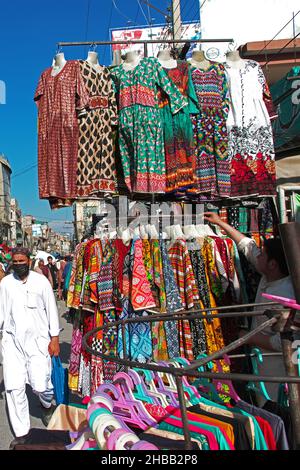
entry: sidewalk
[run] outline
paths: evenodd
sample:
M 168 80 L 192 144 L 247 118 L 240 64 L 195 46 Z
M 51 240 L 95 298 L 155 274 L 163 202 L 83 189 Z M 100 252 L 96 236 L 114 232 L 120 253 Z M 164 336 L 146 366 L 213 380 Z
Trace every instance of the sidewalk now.
M 7 450 L 11 441 L 12 441 L 14 437 L 11 431 L 6 412 L 5 397 L 3 378 L 2 356 L 0 359 L 1 364 L 0 367 L 0 450 Z M 60 346 L 61 352 L 60 357 L 65 366 L 67 366 L 70 355 L 72 328 L 72 324 L 68 323 L 65 318 L 64 315 L 67 310 L 64 302 L 60 301 L 58 303 L 60 322 L 60 327 L 65 329 L 60 333 Z M 38 397 L 32 393 L 31 389 L 29 386 L 27 395 L 29 400 L 31 427 L 40 428 L 45 428 L 41 420 L 41 411 Z

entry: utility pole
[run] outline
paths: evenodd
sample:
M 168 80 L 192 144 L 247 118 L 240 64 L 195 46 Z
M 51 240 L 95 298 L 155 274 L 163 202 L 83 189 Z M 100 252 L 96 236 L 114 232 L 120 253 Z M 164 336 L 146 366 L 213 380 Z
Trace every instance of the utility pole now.
M 181 37 L 181 15 L 180 0 L 173 0 L 172 3 L 172 13 L 173 13 L 172 17 L 173 35 L 173 39 L 180 39 Z

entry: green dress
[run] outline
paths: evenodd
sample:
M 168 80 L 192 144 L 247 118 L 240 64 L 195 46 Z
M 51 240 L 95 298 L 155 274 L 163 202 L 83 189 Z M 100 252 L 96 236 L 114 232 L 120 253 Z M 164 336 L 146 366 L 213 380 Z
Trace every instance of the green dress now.
M 158 86 L 162 88 L 169 98 L 171 112 L 174 114 L 187 105 L 187 100 L 180 92 L 176 86 L 170 79 L 157 59 L 152 57 L 142 59 L 132 71 L 126 71 L 122 64 L 116 67 L 112 72 L 118 94 L 119 112 L 119 146 L 126 185 L 131 192 L 161 193 L 166 191 L 166 179 L 165 156 L 162 118 L 158 102 Z

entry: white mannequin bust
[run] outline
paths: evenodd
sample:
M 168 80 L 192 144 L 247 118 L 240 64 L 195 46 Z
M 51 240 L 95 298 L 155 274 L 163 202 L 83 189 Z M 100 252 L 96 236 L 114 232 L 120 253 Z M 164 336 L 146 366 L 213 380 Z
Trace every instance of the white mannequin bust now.
M 160 63 L 163 67 L 168 69 L 172 69 L 177 67 L 177 61 L 173 58 L 171 54 L 171 50 L 167 49 L 162 49 L 164 50 L 159 51 L 157 57 Z
M 94 51 L 89 51 L 87 56 L 86 61 L 87 62 L 92 66 L 96 68 L 101 66 L 100 65 L 98 59 L 98 53 Z
M 58 74 L 63 68 L 67 62 L 65 58 L 64 53 L 61 52 L 61 53 L 56 54 L 52 68 L 52 70 L 51 75 L 54 76 Z
M 125 59 L 123 65 L 123 66 L 125 70 L 133 70 L 139 63 L 141 59 L 136 51 L 130 51 L 126 53 Z
M 231 51 L 226 53 L 226 63 L 232 67 L 233 68 L 237 68 L 239 69 L 244 67 L 245 61 L 245 60 L 240 57 L 240 54 L 238 50 L 234 50 L 236 51 Z
M 200 50 L 197 50 L 192 53 L 192 57 L 189 62 L 194 66 L 197 68 L 203 69 L 206 70 L 210 67 L 211 63 L 211 61 L 207 60 L 205 56 L 204 51 Z

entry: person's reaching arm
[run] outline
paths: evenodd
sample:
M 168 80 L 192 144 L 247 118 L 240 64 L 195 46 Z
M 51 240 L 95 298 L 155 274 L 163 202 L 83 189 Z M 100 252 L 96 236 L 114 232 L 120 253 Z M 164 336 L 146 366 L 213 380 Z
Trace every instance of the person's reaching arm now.
M 217 225 L 224 230 L 228 237 L 229 237 L 237 244 L 238 250 L 242 252 L 246 257 L 249 262 L 256 268 L 257 264 L 256 258 L 260 254 L 260 250 L 253 239 L 247 237 L 243 234 L 227 223 L 222 220 L 219 215 L 214 212 L 204 212 L 204 219 L 213 224 Z

